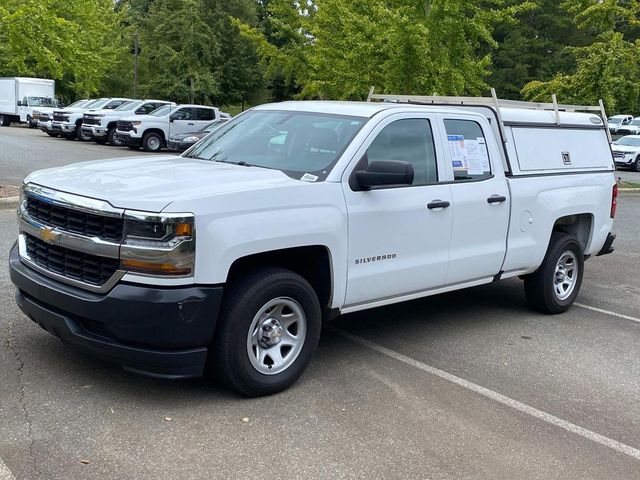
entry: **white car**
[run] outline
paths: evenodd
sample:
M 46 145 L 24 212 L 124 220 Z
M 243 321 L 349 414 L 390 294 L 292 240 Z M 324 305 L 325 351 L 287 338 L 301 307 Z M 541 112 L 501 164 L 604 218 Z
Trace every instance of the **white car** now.
M 123 118 L 117 122 L 117 129 L 116 133 L 118 141 L 132 149 L 137 149 L 141 147 L 148 152 L 158 152 L 165 146 L 167 141 L 172 135 L 196 131 L 200 130 L 213 121 L 221 118 L 219 108 L 201 105 L 166 105 L 146 115 L 136 115 Z
M 45 133 L 51 136 L 59 136 L 59 133 L 52 130 L 53 113 L 57 108 L 47 108 L 49 109 L 39 108 L 38 110 L 34 110 L 33 115 L 37 122 L 37 127 Z M 75 102 L 66 107 L 68 109 L 80 108 L 93 101 L 88 99 L 83 99 Z
M 271 394 L 289 387 L 304 373 L 318 344 L 322 321 L 343 314 L 513 278 L 523 278 L 527 300 L 534 309 L 551 315 L 569 310 L 580 290 L 586 258 L 611 253 L 617 189 L 606 125 L 596 113 L 563 112 L 563 106 L 508 103 L 522 108 L 499 108 L 491 97 L 476 108 L 466 99 L 455 99 L 456 105 L 424 106 L 398 103 L 288 102 L 259 106 L 228 121 L 180 157 L 171 155 L 131 157 L 74 164 L 33 173 L 26 178 L 18 211 L 19 237 L 10 254 L 10 277 L 17 288 L 16 301 L 29 318 L 70 345 L 139 373 L 175 379 L 213 373 L 232 389 L 249 396 Z
M 636 135 L 640 134 L 640 118 L 636 118 L 626 125 L 620 126 L 616 129 L 616 135 Z
M 81 127 L 84 113 L 91 110 L 114 109 L 131 100 L 126 98 L 100 98 L 79 107 L 61 109 L 53 111 L 52 132 L 71 140 L 76 138 L 85 141 L 92 139 L 83 134 Z
M 612 150 L 616 166 L 623 167 L 628 167 L 640 173 L 640 135 L 628 135 L 619 139 L 612 144 Z
M 634 117 L 630 115 L 616 115 L 608 119 L 608 126 L 610 133 L 614 134 L 618 134 L 618 129 L 625 126 L 630 124 L 634 119 Z
M 92 110 L 85 113 L 83 117 L 82 128 L 83 133 L 86 137 L 90 137 L 98 143 L 108 143 L 114 146 L 121 146 L 122 144 L 116 136 L 116 129 L 118 121 L 133 114 L 138 115 L 146 115 L 165 105 L 176 105 L 168 101 L 156 100 L 132 100 L 121 105 L 114 109 L 108 109 Z

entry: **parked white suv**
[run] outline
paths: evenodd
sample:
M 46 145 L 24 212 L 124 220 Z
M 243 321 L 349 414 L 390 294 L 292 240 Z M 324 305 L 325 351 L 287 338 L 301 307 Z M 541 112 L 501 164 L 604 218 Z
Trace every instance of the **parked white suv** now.
M 612 144 L 612 150 L 616 166 L 624 167 L 628 167 L 640 173 L 640 135 L 628 135 L 619 139 Z
M 606 125 L 596 113 L 563 112 L 568 106 L 549 104 L 544 111 L 524 102 L 523 108 L 500 108 L 490 99 L 441 99 L 458 105 L 423 106 L 395 103 L 289 102 L 259 106 L 232 119 L 183 154 L 95 161 L 35 172 L 26 178 L 18 213 L 19 241 L 10 254 L 10 273 L 19 307 L 36 323 L 82 351 L 117 362 L 132 371 L 173 378 L 215 374 L 236 391 L 253 396 L 279 392 L 294 383 L 309 365 L 319 339 L 322 321 L 348 313 L 511 278 L 523 278 L 526 297 L 532 308 L 552 315 L 568 310 L 579 294 L 587 257 L 611 253 L 617 189 Z
M 190 132 L 200 130 L 214 120 L 220 119 L 220 113 L 219 108 L 200 105 L 166 105 L 147 115 L 136 115 L 123 118 L 117 122 L 117 138 L 122 144 L 134 149 L 142 147 L 145 151 L 152 152 L 160 151 L 166 144 L 171 135 Z
M 108 109 L 92 110 L 85 113 L 83 117 L 82 128 L 83 134 L 88 137 L 101 144 L 108 143 L 115 146 L 121 146 L 122 144 L 116 136 L 116 132 L 117 122 L 125 117 L 133 115 L 146 115 L 165 105 L 176 105 L 170 102 L 159 100 L 132 100 L 121 105 L 114 109 Z
M 84 135 L 81 128 L 84 113 L 91 110 L 110 109 L 114 109 L 131 100 L 124 98 L 101 98 L 80 107 L 68 108 L 53 111 L 52 132 L 71 140 L 76 139 L 87 141 L 91 138 Z

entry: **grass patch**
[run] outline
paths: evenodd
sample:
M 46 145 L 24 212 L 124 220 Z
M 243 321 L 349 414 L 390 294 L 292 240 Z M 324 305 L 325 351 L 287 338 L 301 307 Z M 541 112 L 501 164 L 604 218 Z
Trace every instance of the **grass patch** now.
M 640 183 L 632 182 L 621 180 L 618 183 L 619 188 L 640 188 Z

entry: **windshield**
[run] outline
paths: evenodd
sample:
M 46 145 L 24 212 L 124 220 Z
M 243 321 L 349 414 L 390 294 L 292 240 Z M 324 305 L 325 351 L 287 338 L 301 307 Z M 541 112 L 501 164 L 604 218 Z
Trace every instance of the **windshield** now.
M 185 156 L 207 160 L 276 169 L 298 179 L 304 176 L 317 180 L 324 180 L 343 151 L 365 122 L 366 118 L 295 111 L 250 111 L 222 125 L 190 150 Z
M 114 109 L 114 111 L 130 111 L 135 109 L 140 103 L 139 101 L 130 101 L 126 102 Z
M 611 117 L 608 122 L 612 124 L 619 124 L 621 123 L 623 119 L 619 117 Z
M 91 101 L 82 107 L 87 109 L 92 108 L 98 108 L 105 104 L 108 99 L 102 98 Z
M 170 105 L 165 105 L 155 110 L 148 114 L 151 115 L 160 117 L 163 116 L 168 115 L 172 107 L 172 106 Z M 173 107 L 173 108 L 177 108 L 175 107 Z
M 614 145 L 629 146 L 640 146 L 640 137 L 635 137 L 627 136 L 629 137 L 624 137 L 614 142 Z
M 74 102 L 67 107 L 65 108 L 69 108 L 80 107 L 89 102 L 88 100 L 79 100 L 75 102 Z
M 55 107 L 57 106 L 54 100 L 50 98 L 46 97 L 28 97 L 28 102 L 29 106 L 44 107 Z

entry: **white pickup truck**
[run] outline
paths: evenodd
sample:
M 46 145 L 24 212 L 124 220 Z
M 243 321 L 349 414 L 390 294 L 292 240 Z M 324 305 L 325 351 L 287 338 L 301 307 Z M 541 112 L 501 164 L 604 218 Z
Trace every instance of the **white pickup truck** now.
M 167 144 L 167 140 L 173 135 L 200 130 L 212 122 L 221 118 L 221 114 L 218 108 L 200 105 L 189 105 L 185 104 L 176 106 L 172 104 L 160 108 L 146 115 L 134 115 L 123 118 L 117 122 L 116 139 L 122 144 L 136 150 L 141 147 L 148 152 L 158 152 Z
M 83 114 L 82 131 L 85 136 L 91 138 L 95 141 L 100 144 L 108 143 L 114 146 L 121 146 L 122 144 L 116 136 L 116 132 L 117 122 L 125 117 L 133 115 L 146 115 L 165 105 L 176 105 L 170 102 L 158 100 L 132 100 L 121 105 L 114 109 L 108 109 L 92 110 Z
M 85 135 L 82 131 L 82 124 L 84 113 L 94 110 L 110 109 L 114 109 L 125 103 L 130 101 L 130 99 L 124 98 L 100 98 L 79 107 L 75 106 L 53 111 L 53 118 L 51 126 L 53 134 L 57 134 L 69 140 L 77 139 L 85 141 L 91 140 L 91 137 Z
M 579 293 L 587 257 L 611 253 L 617 190 L 605 119 L 596 114 L 567 111 L 578 107 L 507 102 L 480 99 L 418 98 L 380 96 L 384 100 L 435 103 L 431 106 L 383 102 L 290 102 L 259 106 L 229 121 L 183 155 L 116 159 L 83 163 L 35 172 L 26 178 L 18 211 L 19 239 L 10 256 L 10 276 L 17 289 L 16 301 L 25 314 L 65 343 L 139 373 L 174 378 L 215 374 L 229 387 L 247 396 L 276 393 L 292 385 L 308 366 L 320 337 L 321 321 L 337 315 L 517 277 L 523 278 L 527 301 L 540 312 L 555 314 L 566 311 Z

